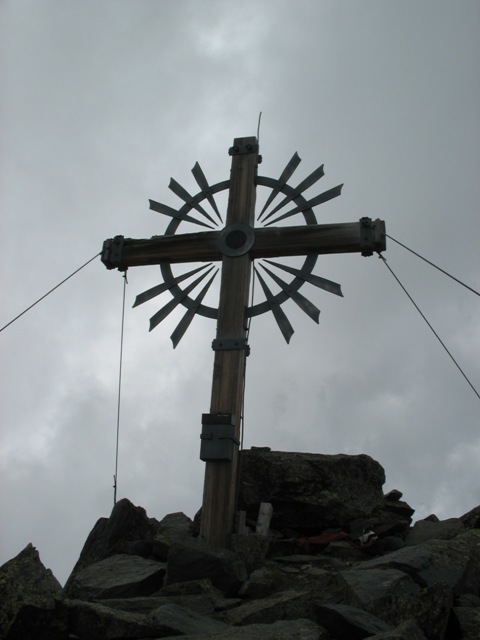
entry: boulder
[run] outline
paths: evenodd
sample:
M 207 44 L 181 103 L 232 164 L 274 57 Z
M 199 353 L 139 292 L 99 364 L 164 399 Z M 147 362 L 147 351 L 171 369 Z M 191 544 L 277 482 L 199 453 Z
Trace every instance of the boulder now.
M 238 556 L 228 549 L 216 549 L 209 547 L 198 540 L 193 539 L 174 542 L 170 547 L 167 563 L 166 585 L 170 585 L 174 583 L 209 578 L 214 586 L 229 596 L 236 594 L 248 575 L 244 564 Z
M 90 535 L 64 592 L 31 545 L 0 569 L 0 637 L 4 640 L 150 640 L 161 638 L 256 640 L 355 640 L 363 637 L 384 640 L 477 640 L 480 621 L 480 506 L 461 517 L 441 521 L 433 514 L 411 527 L 412 510 L 396 489 L 382 496 L 383 469 L 368 456 L 315 456 L 311 454 L 285 454 L 264 449 L 247 452 L 259 465 L 244 476 L 258 483 L 258 488 L 245 485 L 243 491 L 254 526 L 260 503 L 269 500 L 277 510 L 277 528 L 260 537 L 243 526 L 242 533 L 232 536 L 230 549 L 212 549 L 192 535 L 192 521 L 179 511 L 157 521 L 127 500 L 119 501 L 109 518 L 100 519 Z
M 256 521 L 261 502 L 270 502 L 273 506 L 273 516 L 271 527 L 278 530 L 292 529 L 302 535 L 312 535 L 330 527 L 348 527 L 349 523 L 358 518 L 370 516 L 375 509 L 383 508 L 385 502 L 382 490 L 386 475 L 380 464 L 367 455 L 329 455 L 272 451 L 254 449 L 241 451 L 241 474 L 239 500 L 239 509 L 246 511 L 248 519 Z
M 453 614 L 455 618 L 456 626 L 458 633 L 457 637 L 462 638 L 462 640 L 478 640 L 480 633 L 480 607 L 454 607 Z
M 450 541 L 440 540 L 431 540 L 419 545 L 407 547 L 380 557 L 363 562 L 356 566 L 358 570 L 363 570 L 395 568 L 405 572 L 421 587 L 431 586 L 441 582 L 448 584 L 454 594 L 460 593 L 467 579 L 475 581 L 475 573 L 479 571 L 478 558 L 478 546 L 480 542 L 480 534 L 472 531 L 464 534 Z
M 369 637 L 369 640 L 426 640 L 426 637 L 416 623 L 412 620 L 409 620 L 388 631 L 379 633 Z
M 459 518 L 464 523 L 465 529 L 480 529 L 480 506 L 477 506 Z
M 277 593 L 269 597 L 250 601 L 236 608 L 218 615 L 219 619 L 233 626 L 241 626 L 256 623 L 271 623 L 281 619 L 292 620 L 300 618 L 312 618 L 313 614 L 313 607 L 308 591 L 289 590 Z
M 346 605 L 338 604 L 318 604 L 316 610 L 317 618 L 321 625 L 325 627 L 337 640 L 360 640 L 385 631 L 390 631 L 392 627 L 381 619 L 360 609 Z
M 157 532 L 156 521 L 148 518 L 144 509 L 133 505 L 128 499 L 121 499 L 114 507 L 109 518 L 101 518 L 97 522 L 87 538 L 78 560 L 65 586 L 67 590 L 76 573 L 88 566 L 117 554 L 126 554 L 139 556 L 147 558 L 151 556 L 153 540 Z
M 165 603 L 160 606 L 149 615 L 149 620 L 153 621 L 156 625 L 171 627 L 177 631 L 178 635 L 199 634 L 211 635 L 215 633 L 222 633 L 230 629 L 225 623 L 197 613 L 182 607 L 174 603 Z
M 65 594 L 71 598 L 87 600 L 114 598 L 125 598 L 151 595 L 162 587 L 166 569 L 164 564 L 137 556 L 119 554 L 105 559 L 91 565 L 76 573 L 65 590 Z
M 103 604 L 78 600 L 66 600 L 64 607 L 68 614 L 70 637 L 92 640 L 130 640 L 156 638 L 179 635 L 176 629 L 167 625 L 150 620 L 146 616 L 114 609 Z
M 6 640 L 38 640 L 42 638 L 53 640 L 62 640 L 67 637 L 66 622 L 59 613 L 59 603 L 62 597 L 62 589 L 60 584 L 49 569 L 45 568 L 36 549 L 32 544 L 28 544 L 18 555 L 0 567 L 0 637 Z
M 292 640 L 293 637 L 296 640 L 330 640 L 331 636 L 312 621 L 307 619 L 300 619 L 296 620 L 280 620 L 270 624 L 254 624 L 241 627 L 233 627 L 222 633 L 206 634 L 199 634 L 182 636 L 182 640 Z M 172 640 L 173 636 L 164 638 L 164 640 Z
M 153 540 L 152 551 L 153 555 L 162 561 L 166 561 L 171 543 L 186 538 L 192 537 L 193 523 L 191 519 L 181 512 L 166 515 L 158 524 L 157 531 Z
M 418 520 L 410 530 L 404 543 L 408 546 L 416 545 L 433 539 L 440 540 L 448 540 L 453 538 L 465 531 L 465 527 L 462 521 L 458 518 L 452 518 L 442 521 Z

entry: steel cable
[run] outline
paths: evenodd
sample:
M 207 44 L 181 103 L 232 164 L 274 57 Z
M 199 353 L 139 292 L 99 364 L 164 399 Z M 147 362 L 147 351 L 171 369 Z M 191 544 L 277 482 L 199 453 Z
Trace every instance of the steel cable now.
M 384 256 L 379 253 L 379 257 L 385 265 L 402 289 L 419 313 L 449 356 L 478 398 L 480 399 L 480 395 L 460 366 L 439 336 L 425 316 L 413 299 L 404 286 L 400 281 L 391 268 L 387 262 Z

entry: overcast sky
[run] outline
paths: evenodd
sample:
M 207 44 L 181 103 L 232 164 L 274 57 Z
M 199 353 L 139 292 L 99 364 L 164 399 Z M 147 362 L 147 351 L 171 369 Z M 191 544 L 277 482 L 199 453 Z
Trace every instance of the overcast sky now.
M 211 184 L 228 179 L 231 166 L 227 151 L 235 137 L 256 135 L 260 110 L 261 175 L 277 178 L 295 150 L 303 160 L 289 183 L 295 185 L 323 162 L 326 175 L 307 195 L 345 183 L 341 197 L 315 209 L 318 222 L 354 222 L 364 216 L 384 219 L 387 233 L 479 291 L 480 121 L 480 5 L 477 1 L 283 0 L 135 0 L 3 0 L 0 5 L 1 143 L 0 187 L 2 300 L 0 322 L 2 326 L 101 250 L 103 241 L 118 234 L 141 239 L 164 233 L 168 219 L 147 209 L 149 197 L 178 209 L 183 202 L 167 188 L 172 176 L 193 194 L 199 192 L 190 170 L 198 160 Z M 369 454 L 386 468 L 385 492 L 396 487 L 416 511 L 415 520 L 435 512 L 440 518 L 459 516 L 480 503 L 480 402 L 380 259 L 351 254 L 319 257 L 314 273 L 342 284 L 344 299 L 307 285 L 301 291 L 322 310 L 318 326 L 289 301 L 283 306 L 296 332 L 287 346 L 270 313 L 254 318 L 251 328 L 246 390 L 244 447 L 265 446 L 280 450 L 328 453 Z M 119 271 L 107 271 L 99 258 L 1 333 L 1 564 L 32 542 L 62 584 L 68 576 L 96 519 L 109 515 L 113 504 L 118 373 L 123 279 Z M 197 316 L 175 351 L 169 337 L 183 315 L 179 308 L 149 334 L 148 318 L 169 300 L 169 293 L 133 310 L 134 296 L 162 281 L 157 266 L 128 270 L 117 498 L 127 497 L 157 519 L 179 510 L 192 517 L 201 505 L 204 464 L 199 459 L 201 414 L 209 410 L 215 321 Z M 476 387 L 480 391 L 480 298 L 389 240 L 385 258 Z M 301 225 L 301 215 L 286 222 Z

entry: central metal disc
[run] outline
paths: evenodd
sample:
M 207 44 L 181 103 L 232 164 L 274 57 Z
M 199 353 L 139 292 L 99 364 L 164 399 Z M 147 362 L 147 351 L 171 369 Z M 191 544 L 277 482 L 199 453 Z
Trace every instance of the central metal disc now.
M 235 257 L 246 254 L 253 246 L 255 242 L 255 234 L 253 228 L 243 223 L 235 223 L 228 226 L 222 231 L 218 240 L 218 248 L 224 256 Z

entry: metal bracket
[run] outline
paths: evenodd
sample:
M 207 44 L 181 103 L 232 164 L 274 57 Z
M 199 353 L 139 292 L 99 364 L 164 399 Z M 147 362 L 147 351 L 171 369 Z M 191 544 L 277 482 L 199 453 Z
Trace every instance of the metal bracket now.
M 366 257 L 373 255 L 373 249 L 375 242 L 375 233 L 374 226 L 371 219 L 367 217 L 360 218 L 360 241 L 361 255 Z
M 374 221 L 367 217 L 360 218 L 360 246 L 362 256 L 369 256 L 373 255 L 373 251 L 378 252 L 384 251 L 386 247 L 385 234 L 385 223 L 378 219 Z
M 237 155 L 255 153 L 257 153 L 259 149 L 258 143 L 255 144 L 235 145 L 229 148 L 229 156 Z
M 246 349 L 246 355 L 248 356 L 250 352 L 250 348 L 247 342 L 246 338 L 228 338 L 218 339 L 218 338 L 213 340 L 212 344 L 212 348 L 214 351 L 229 350 L 237 350 Z
M 232 461 L 234 456 L 235 448 L 239 446 L 240 442 L 235 434 L 236 428 L 236 416 L 229 414 L 202 414 L 202 432 L 200 436 L 201 442 L 200 459 L 206 462 L 211 461 Z
M 124 243 L 124 236 L 119 235 L 114 237 L 113 239 L 104 240 L 101 260 L 108 269 L 120 268 L 118 270 L 126 270 L 119 267 L 121 263 Z

